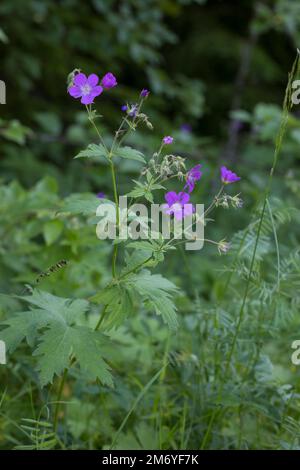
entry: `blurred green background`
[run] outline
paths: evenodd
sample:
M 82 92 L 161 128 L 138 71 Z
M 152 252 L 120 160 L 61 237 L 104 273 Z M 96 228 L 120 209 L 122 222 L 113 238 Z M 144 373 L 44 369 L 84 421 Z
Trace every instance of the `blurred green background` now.
M 264 1 L 180 0 L 60 0 L 2 0 L 0 6 L 0 77 L 7 86 L 7 105 L 0 105 L 0 254 L 0 289 L 3 294 L 20 292 L 24 283 L 31 283 L 39 273 L 64 257 L 71 261 L 70 267 L 43 281 L 43 289 L 67 297 L 82 297 L 90 295 L 109 280 L 110 245 L 98 242 L 90 225 L 55 217 L 63 199 L 75 192 L 102 192 L 113 198 L 107 167 L 84 163 L 72 158 L 88 144 L 97 141 L 80 103 L 67 95 L 67 75 L 76 68 L 101 76 L 110 70 L 117 78 L 120 85 L 97 101 L 105 137 L 109 140 L 121 117 L 121 106 L 127 102 L 135 102 L 142 87 L 151 90 L 144 109 L 155 126 L 152 132 L 145 128 L 130 137 L 130 144 L 150 156 L 159 146 L 163 135 L 173 135 L 175 142 L 171 151 L 186 158 L 189 167 L 202 162 L 204 174 L 193 195 L 193 202 L 208 202 L 218 188 L 219 166 L 224 163 L 243 178 L 235 190 L 242 193 L 244 208 L 239 211 L 218 211 L 214 216 L 216 223 L 209 229 L 209 238 L 232 240 L 232 252 L 225 259 L 209 246 L 198 253 L 177 254 L 166 258 L 161 270 L 183 290 L 178 302 L 182 324 L 177 337 L 173 339 L 157 319 L 135 316 L 117 336 L 123 354 L 115 354 L 116 388 L 111 395 L 106 391 L 99 397 L 96 386 L 85 385 L 75 372 L 72 394 L 77 405 L 70 406 L 67 423 L 70 448 L 101 448 L 108 444 L 142 386 L 151 378 L 170 349 L 181 358 L 145 399 L 139 411 L 118 441 L 121 448 L 198 448 L 213 406 L 220 369 L 231 339 L 233 325 L 242 297 L 256 233 L 250 231 L 246 250 L 236 262 L 235 255 L 246 226 L 256 220 L 260 200 L 271 167 L 287 79 L 300 42 L 300 2 L 285 0 Z M 290 118 L 273 187 L 271 203 L 274 218 L 267 216 L 255 266 L 244 325 L 223 404 L 226 411 L 219 419 L 211 444 L 212 448 L 297 448 L 300 432 L 298 407 L 299 371 L 290 361 L 290 345 L 298 330 L 300 264 L 299 253 L 299 159 L 300 125 L 299 110 L 296 105 Z M 18 427 L 21 418 L 32 416 L 32 408 L 38 410 L 49 397 L 46 392 L 39 392 L 32 360 L 24 346 L 0 372 L 6 391 L 0 406 L 0 444 L 4 449 L 28 441 Z M 117 168 L 121 193 L 126 193 L 141 168 L 123 163 Z M 277 274 L 278 254 L 274 240 L 274 222 L 280 247 L 282 291 L 275 295 L 273 289 Z M 0 315 L 2 319 L 18 308 L 18 300 L 2 295 Z M 71 393 L 69 387 L 65 392 L 66 400 Z

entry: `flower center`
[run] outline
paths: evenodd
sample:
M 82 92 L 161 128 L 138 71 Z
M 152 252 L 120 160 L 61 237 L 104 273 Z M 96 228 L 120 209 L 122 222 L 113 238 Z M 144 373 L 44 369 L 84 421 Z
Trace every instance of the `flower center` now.
M 175 212 L 182 211 L 182 206 L 181 204 L 177 202 L 178 203 L 174 203 L 172 206 L 172 210 Z
M 81 86 L 81 89 L 82 95 L 88 95 L 91 91 L 92 87 L 87 83 L 85 85 Z

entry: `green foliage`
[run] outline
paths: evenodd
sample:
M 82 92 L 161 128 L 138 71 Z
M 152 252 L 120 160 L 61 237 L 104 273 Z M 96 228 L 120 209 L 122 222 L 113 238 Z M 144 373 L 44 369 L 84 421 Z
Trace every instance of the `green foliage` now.
M 8 350 L 13 351 L 25 338 L 32 347 L 39 339 L 39 343 L 33 354 L 38 357 L 38 367 L 42 387 L 52 382 L 55 374 L 59 376 L 70 363 L 71 357 L 76 359 L 89 381 L 98 379 L 105 384 L 112 385 L 112 379 L 107 366 L 101 357 L 103 344 L 105 344 L 105 337 L 99 332 L 77 324 L 88 308 L 88 302 L 84 300 L 63 299 L 42 291 L 34 290 L 32 296 L 21 298 L 35 307 L 30 310 L 19 313 L 3 323 L 7 326 L 0 334 L 0 338 L 6 343 Z M 40 332 L 45 326 L 47 329 Z
M 262 204 L 282 116 L 281 104 L 284 84 L 299 42 L 299 4 L 285 0 L 252 3 L 242 0 L 238 6 L 232 2 L 211 2 L 187 0 L 166 1 L 148 0 L 68 2 L 3 0 L 0 6 L 1 23 L 0 34 L 1 72 L 7 86 L 7 104 L 1 107 L 0 134 L 1 157 L 0 208 L 0 340 L 7 341 L 7 365 L 0 365 L 0 448 L 32 450 L 71 449 L 198 449 L 269 449 L 300 450 L 299 415 L 299 367 L 291 363 L 292 341 L 299 338 L 300 272 L 299 233 L 299 159 L 300 121 L 296 106 L 287 114 L 285 134 L 271 192 L 264 211 Z M 226 235 L 232 244 L 228 255 L 220 257 L 207 243 L 200 252 L 186 252 L 161 239 L 127 242 L 117 239 L 113 244 L 95 238 L 96 208 L 104 202 L 114 206 L 110 163 L 115 164 L 118 189 L 134 201 L 163 202 L 163 191 L 182 189 L 183 183 L 168 177 L 156 181 L 162 169 L 151 165 L 164 135 L 174 136 L 169 157 L 184 156 L 187 169 L 202 162 L 203 176 L 193 194 L 197 202 L 212 200 L 220 163 L 228 165 L 242 177 L 237 190 L 244 201 L 243 210 L 217 208 L 205 228 L 207 238 L 218 241 Z M 100 113 L 91 116 L 104 136 L 100 142 L 83 107 L 66 95 L 66 77 L 73 68 L 101 75 L 110 70 L 118 77 L 118 85 L 111 94 L 101 96 Z M 120 105 L 134 104 L 143 86 L 151 91 L 144 106 L 154 128 L 144 114 L 138 133 L 132 121 L 126 120 L 130 132 L 112 152 L 107 151 L 116 134 L 110 134 L 121 114 Z M 117 245 L 115 278 L 111 274 L 111 262 Z M 58 401 L 58 427 L 53 421 Z M 97 199 L 97 192 L 104 191 L 107 199 Z M 60 380 L 67 368 L 66 382 Z M 142 220 L 130 213 L 131 220 Z M 230 184 L 228 194 L 235 193 Z

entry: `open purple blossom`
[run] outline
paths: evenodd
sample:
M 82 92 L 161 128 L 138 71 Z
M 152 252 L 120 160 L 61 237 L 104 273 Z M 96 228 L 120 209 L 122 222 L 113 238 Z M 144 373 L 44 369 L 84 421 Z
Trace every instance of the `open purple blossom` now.
M 228 184 L 233 183 L 240 180 L 241 178 L 239 177 L 233 172 L 229 170 L 224 166 L 222 166 L 220 170 L 221 172 L 221 179 L 224 184 Z
M 126 105 L 122 105 L 121 107 L 121 111 L 126 112 L 128 108 L 128 106 Z
M 103 88 L 108 89 L 115 87 L 117 85 L 117 81 L 115 76 L 110 72 L 107 72 L 103 77 L 101 81 Z
M 77 99 L 81 97 L 81 104 L 87 105 L 93 103 L 95 97 L 101 94 L 103 90 L 102 86 L 98 85 L 99 78 L 96 74 L 92 74 L 87 77 L 84 73 L 79 73 L 74 76 L 73 84 L 68 88 L 68 92 L 72 97 Z
M 165 136 L 163 139 L 163 143 L 166 145 L 172 144 L 174 139 L 172 138 L 174 137 L 169 136 Z
M 197 165 L 189 170 L 186 177 L 186 184 L 183 189 L 187 189 L 190 194 L 194 189 L 196 181 L 200 180 L 202 176 L 202 171 L 201 173 L 200 169 L 202 166 L 201 164 L 197 164 Z
M 141 97 L 145 98 L 149 96 L 150 92 L 150 91 L 146 89 L 142 89 L 141 93 L 140 94 Z
M 177 193 L 173 191 L 171 191 L 165 194 L 165 199 L 167 203 L 163 208 L 165 213 L 169 215 L 173 215 L 177 220 L 181 220 L 185 217 L 193 214 L 194 210 L 193 204 L 189 203 L 190 196 L 186 193 L 182 192 Z
M 105 193 L 104 192 L 101 192 L 97 193 L 97 198 L 101 199 L 105 199 L 106 197 Z

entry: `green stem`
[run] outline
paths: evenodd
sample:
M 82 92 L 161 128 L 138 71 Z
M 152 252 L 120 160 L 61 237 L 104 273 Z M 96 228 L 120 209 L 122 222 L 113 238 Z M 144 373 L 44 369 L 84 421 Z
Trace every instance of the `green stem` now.
M 97 331 L 100 327 L 105 317 L 108 306 L 109 305 L 105 305 L 102 312 L 98 322 L 94 330 L 95 331 Z
M 223 184 L 219 191 L 214 198 L 213 202 L 210 205 L 206 210 L 204 213 L 204 216 L 206 216 L 214 207 L 219 197 L 223 191 L 224 190 L 224 186 Z
M 58 392 L 55 409 L 54 416 L 54 421 L 53 425 L 54 431 L 55 433 L 57 431 L 58 421 L 60 406 L 61 399 L 63 390 L 66 380 L 68 372 L 68 368 L 65 368 L 63 375 L 61 379 Z
M 114 196 L 116 213 L 116 224 L 118 231 L 119 229 L 119 204 L 117 188 L 115 170 L 115 168 L 111 157 L 110 162 L 111 172 L 113 187 Z M 116 264 L 118 249 L 118 244 L 115 244 L 113 249 L 112 268 L 112 274 L 113 278 L 116 278 Z

